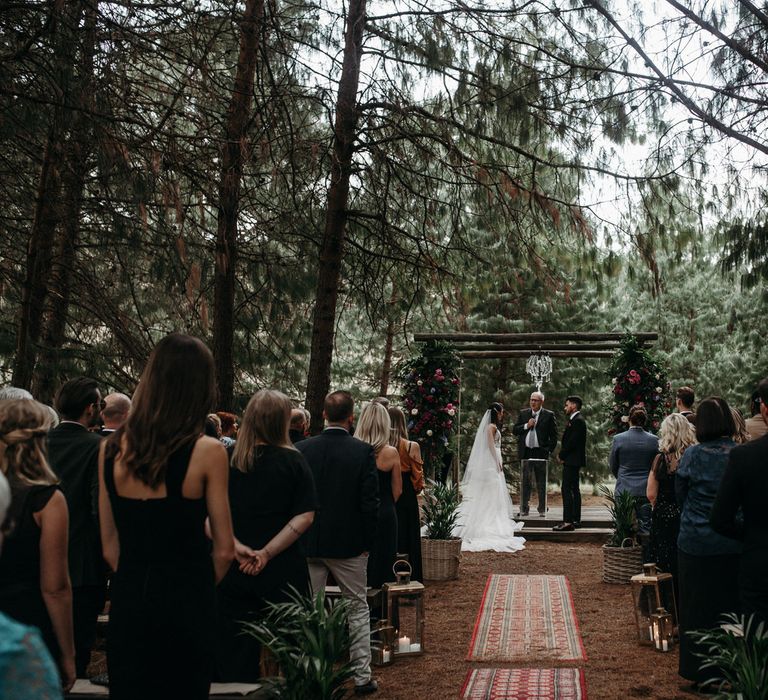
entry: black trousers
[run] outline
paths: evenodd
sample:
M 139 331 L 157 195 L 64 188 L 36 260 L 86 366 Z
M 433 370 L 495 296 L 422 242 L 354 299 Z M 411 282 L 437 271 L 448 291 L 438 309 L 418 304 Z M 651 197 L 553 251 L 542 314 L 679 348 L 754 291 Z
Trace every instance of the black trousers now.
M 104 608 L 106 599 L 106 581 L 103 585 L 83 586 L 73 588 L 73 628 L 74 636 L 76 673 L 78 678 L 85 678 L 95 640 L 98 617 Z
M 563 464 L 563 471 L 562 488 L 561 486 L 563 505 L 563 521 L 566 523 L 578 523 L 581 519 L 581 505 L 580 482 L 579 472 L 581 467 L 577 466 Z
M 521 513 L 527 514 L 529 510 L 530 493 L 534 478 L 538 497 L 538 512 L 544 514 L 546 511 L 547 467 L 546 463 L 547 455 L 546 451 L 539 448 L 533 449 L 525 448 L 522 465 Z M 529 460 L 538 460 L 531 463 Z
M 723 613 L 732 612 L 739 614 L 741 610 L 738 582 L 739 574 L 739 554 L 703 556 L 690 555 L 678 549 L 679 589 L 680 593 L 679 608 L 680 651 L 679 660 L 679 673 L 682 677 L 699 683 L 718 675 L 717 669 L 709 668 L 701 670 L 704 659 L 697 654 L 706 654 L 706 649 L 687 635 L 690 630 L 714 630 L 722 621 Z

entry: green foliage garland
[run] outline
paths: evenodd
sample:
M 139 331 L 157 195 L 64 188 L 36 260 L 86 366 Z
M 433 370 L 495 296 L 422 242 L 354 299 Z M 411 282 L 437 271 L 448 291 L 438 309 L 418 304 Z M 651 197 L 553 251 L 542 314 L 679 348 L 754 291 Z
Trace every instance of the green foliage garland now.
M 445 452 L 451 435 L 456 429 L 455 417 L 459 402 L 459 380 L 457 372 L 460 360 L 452 345 L 439 341 L 429 341 L 423 344 L 419 355 L 403 363 L 400 370 L 403 387 L 402 399 L 406 414 L 409 436 L 420 444 L 425 461 L 432 465 L 437 464 Z
M 662 420 L 671 408 L 670 387 L 666 372 L 648 350 L 641 348 L 640 344 L 634 336 L 628 334 L 621 342 L 621 346 L 614 357 L 609 372 L 613 385 L 613 394 L 609 410 L 612 426 L 608 432 L 610 436 L 627 430 L 629 426 L 628 415 L 632 405 L 643 405 L 648 413 L 647 429 L 656 433 Z

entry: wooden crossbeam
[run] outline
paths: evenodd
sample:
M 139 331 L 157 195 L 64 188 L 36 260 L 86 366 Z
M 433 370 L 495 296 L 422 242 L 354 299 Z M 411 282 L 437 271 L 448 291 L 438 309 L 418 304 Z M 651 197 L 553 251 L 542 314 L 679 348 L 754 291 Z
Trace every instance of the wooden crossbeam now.
M 527 350 L 505 350 L 467 351 L 457 350 L 457 354 L 461 357 L 467 359 L 491 359 L 514 358 L 526 358 L 531 355 L 531 351 Z M 593 358 L 612 358 L 615 352 L 608 350 L 585 350 L 575 349 L 573 350 L 558 350 L 548 351 L 547 354 L 552 357 Z
M 454 342 L 518 343 L 544 341 L 619 341 L 625 337 L 627 333 L 615 332 L 540 332 L 536 333 L 502 333 L 498 334 L 482 333 L 420 333 L 414 334 L 414 341 L 419 342 L 425 342 L 431 340 L 438 340 Z M 640 341 L 654 341 L 658 339 L 658 333 L 653 332 L 633 333 L 633 337 Z
M 619 342 L 589 343 L 556 343 L 547 342 L 541 343 L 501 344 L 488 343 L 466 344 L 458 343 L 454 346 L 458 352 L 477 351 L 528 351 L 529 354 L 540 350 L 544 352 L 578 350 L 588 350 L 592 351 L 605 350 L 609 350 L 614 351 L 620 347 Z

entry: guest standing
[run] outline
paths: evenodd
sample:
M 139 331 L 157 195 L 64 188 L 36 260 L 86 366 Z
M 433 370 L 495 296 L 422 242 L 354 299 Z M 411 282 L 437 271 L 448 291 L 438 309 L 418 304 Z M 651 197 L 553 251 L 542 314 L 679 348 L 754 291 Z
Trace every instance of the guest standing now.
M 580 469 L 586 465 L 586 441 L 587 433 L 586 422 L 581 414 L 582 400 L 579 396 L 572 395 L 566 398 L 564 410 L 568 419 L 563 435 L 559 459 L 563 465 L 562 495 L 563 503 L 563 523 L 552 528 L 557 531 L 572 531 L 580 524 L 581 514 Z
M 758 389 L 751 395 L 750 404 L 751 417 L 745 421 L 746 428 L 751 440 L 759 439 L 768 433 L 768 426 L 762 414 L 761 407 L 763 403 Z
M 680 676 L 700 684 L 712 675 L 711 669 L 699 670 L 703 661 L 697 654 L 706 650 L 688 637 L 687 631 L 716 628 L 725 612 L 739 612 L 738 573 L 741 544 L 715 532 L 710 524 L 712 507 L 728 461 L 729 455 L 735 444 L 732 438 L 735 428 L 730 408 L 722 398 L 712 397 L 702 401 L 699 405 L 696 418 L 696 436 L 699 444 L 687 448 L 680 461 L 675 482 L 677 501 L 681 508 L 680 530 L 678 540 L 678 556 L 680 603 L 680 649 L 679 670 Z
M 235 551 L 229 510 L 226 450 L 218 440 L 200 435 L 216 395 L 213 355 L 199 339 L 172 333 L 157 344 L 141 377 L 128 421 L 106 442 L 99 459 L 99 510 L 104 557 L 115 572 L 112 578 L 110 618 L 107 641 L 107 659 L 111 698 L 141 700 L 172 697 L 207 700 L 214 661 L 215 598 L 214 583 L 224 578 Z M 210 519 L 213 547 L 210 555 L 205 532 L 206 514 Z
M 735 429 L 732 439 L 738 444 L 743 444 L 750 440 L 751 436 L 747 429 L 745 421 L 740 411 L 732 407 L 730 409 L 734 423 Z
M 647 414 L 644 408 L 636 405 L 631 408 L 628 418 L 630 429 L 614 436 L 609 457 L 610 468 L 617 480 L 615 490 L 617 496 L 624 492 L 628 492 L 635 497 L 635 509 L 638 522 L 639 534 L 647 535 L 650 531 L 651 519 L 651 507 L 646 495 L 648 475 L 654 459 L 658 451 L 658 438 L 645 430 Z
M 50 423 L 50 414 L 44 406 L 32 400 L 0 401 L 0 468 L 10 483 L 12 503 L 9 515 L 15 526 L 7 539 L 0 563 L 0 610 L 18 622 L 38 628 L 53 658 L 57 661 L 65 690 L 69 690 L 75 682 L 75 647 L 72 618 L 72 591 L 68 568 L 68 511 L 65 497 L 58 488 L 58 479 L 51 469 L 46 458 L 45 441 Z
M 26 626 L 0 612 L 0 697 L 4 700 L 62 700 L 62 690 L 58 672 L 49 652 L 42 640 L 38 629 Z M 0 470 L 0 556 L 2 552 L 4 538 L 11 525 L 6 519 L 11 501 L 11 489 L 5 476 Z M 66 562 L 66 548 L 62 548 L 62 561 Z M 74 651 L 72 651 L 72 670 L 74 667 Z
M 220 411 L 215 414 L 219 417 L 221 425 L 221 441 L 228 449 L 233 448 L 237 438 L 238 428 L 237 416 L 231 412 Z
M 126 420 L 131 408 L 131 399 L 126 395 L 122 393 L 111 393 L 106 396 L 103 402 L 104 406 L 101 411 L 101 418 L 103 422 L 103 426 L 100 432 L 101 435 L 107 437 L 117 430 Z
M 308 426 L 305 414 L 302 408 L 293 408 L 291 412 L 289 432 L 289 437 L 292 444 L 299 442 L 306 439 L 306 431 Z
M 391 423 L 390 444 L 398 450 L 402 484 L 402 493 L 396 503 L 398 541 L 397 552 L 407 554 L 412 568 L 412 579 L 418 581 L 423 581 L 423 575 L 421 551 L 421 525 L 417 495 L 424 489 L 423 463 L 419 444 L 408 440 L 408 436 L 404 412 L 398 407 L 391 406 L 388 410 Z
M 288 601 L 292 589 L 305 596 L 310 590 L 306 556 L 299 538 L 313 523 L 316 500 L 313 477 L 305 458 L 291 444 L 288 434 L 291 404 L 287 396 L 277 391 L 261 390 L 254 395 L 247 406 L 232 457 L 229 485 L 229 495 L 235 536 L 239 542 L 255 550 L 253 562 L 233 563 L 217 590 L 219 625 L 219 642 L 217 646 L 218 676 L 221 681 L 251 682 L 259 679 L 260 646 L 254 637 L 242 633 L 242 623 L 262 620 L 268 604 Z
M 692 387 L 685 386 L 679 388 L 676 393 L 676 398 L 675 403 L 677 411 L 693 424 L 696 422 L 696 414 L 693 409 L 695 400 L 695 393 Z
M 395 505 L 402 492 L 402 478 L 400 468 L 400 458 L 397 449 L 389 444 L 391 425 L 388 410 L 378 401 L 372 401 L 364 407 L 357 425 L 356 438 L 373 446 L 376 462 L 379 485 L 379 503 L 375 544 L 369 555 L 367 570 L 368 587 L 379 588 L 385 582 L 394 580 L 393 567 L 397 550 L 397 517 Z
M 55 398 L 55 406 L 62 419 L 59 425 L 48 433 L 48 455 L 51 467 L 60 480 L 60 486 L 66 498 L 69 514 L 69 574 L 72 581 L 76 671 L 78 677 L 85 677 L 95 639 L 98 616 L 104 608 L 106 597 L 106 569 L 101 554 L 98 530 L 98 485 L 97 472 L 98 454 L 101 436 L 90 431 L 100 423 L 100 410 L 104 407 L 96 380 L 80 377 L 66 382 L 59 390 Z
M 673 583 L 677 593 L 678 579 L 677 556 L 677 543 L 680 525 L 680 509 L 676 501 L 675 490 L 675 477 L 680 460 L 686 449 L 696 443 L 695 429 L 688 419 L 679 413 L 673 413 L 663 420 L 659 433 L 659 453 L 654 460 L 648 479 L 646 495 L 653 509 L 652 514 L 650 537 L 650 559 L 655 562 L 660 570 L 673 575 Z
M 368 554 L 375 545 L 379 498 L 375 455 L 372 446 L 350 436 L 353 421 L 354 401 L 347 391 L 334 391 L 325 397 L 323 415 L 328 426 L 321 434 L 298 443 L 297 448 L 306 458 L 313 473 L 318 496 L 318 507 L 315 519 L 306 536 L 306 545 L 311 583 L 314 594 L 324 590 L 328 574 L 332 573 L 350 607 L 348 619 L 351 640 L 350 659 L 354 674 L 355 694 L 374 693 L 379 686 L 371 674 L 370 621 L 366 595 L 366 577 Z
M 729 460 L 712 510 L 710 523 L 715 531 L 743 542 L 743 550 L 739 565 L 739 587 L 742 612 L 746 615 L 754 614 L 757 620 L 768 624 L 768 521 L 765 516 L 766 498 L 768 491 L 768 435 L 734 448 L 729 455 Z M 768 421 L 768 377 L 760 383 L 761 417 Z M 744 519 L 736 518 L 740 507 Z

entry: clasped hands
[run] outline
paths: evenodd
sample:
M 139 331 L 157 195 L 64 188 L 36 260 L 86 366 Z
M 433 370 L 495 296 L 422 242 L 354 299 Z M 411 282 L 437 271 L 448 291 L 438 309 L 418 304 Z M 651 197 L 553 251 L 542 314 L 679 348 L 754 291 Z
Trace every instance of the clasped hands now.
M 269 552 L 266 548 L 259 550 L 255 550 L 241 543 L 236 541 L 235 546 L 235 558 L 239 565 L 239 570 L 245 574 L 255 576 L 261 573 L 271 558 Z

